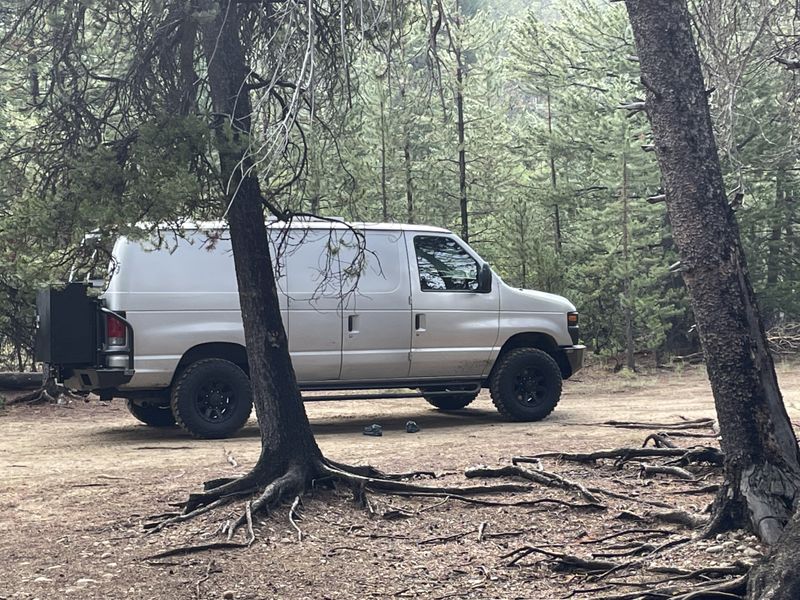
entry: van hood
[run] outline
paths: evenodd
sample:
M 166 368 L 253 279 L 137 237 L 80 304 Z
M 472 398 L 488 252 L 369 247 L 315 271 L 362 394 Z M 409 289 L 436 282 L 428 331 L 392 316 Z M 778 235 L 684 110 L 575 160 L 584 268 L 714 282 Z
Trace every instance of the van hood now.
M 564 313 L 575 311 L 576 307 L 567 299 L 558 295 L 540 291 L 514 288 L 504 285 L 501 296 L 501 306 L 503 310 L 517 311 L 522 312 L 551 312 Z

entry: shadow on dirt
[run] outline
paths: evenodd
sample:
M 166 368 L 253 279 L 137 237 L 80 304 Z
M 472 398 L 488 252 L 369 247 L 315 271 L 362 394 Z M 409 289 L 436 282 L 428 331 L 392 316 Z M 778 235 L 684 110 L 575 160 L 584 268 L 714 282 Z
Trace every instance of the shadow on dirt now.
M 385 414 L 335 415 L 310 419 L 314 434 L 318 436 L 333 435 L 361 435 L 364 427 L 377 423 L 383 428 L 385 434 L 405 432 L 405 423 L 410 420 L 415 421 L 422 431 L 477 425 L 492 425 L 505 423 L 500 414 L 492 410 L 468 409 L 446 412 L 434 410 L 412 410 L 399 414 Z M 103 438 L 101 443 L 141 443 L 144 450 L 165 441 L 182 441 L 181 450 L 191 446 L 225 442 L 225 440 L 197 440 L 177 427 L 161 428 L 148 427 L 137 422 L 131 417 L 130 425 L 116 426 L 93 432 L 92 438 Z M 253 417 L 247 425 L 230 439 L 257 439 L 260 435 Z

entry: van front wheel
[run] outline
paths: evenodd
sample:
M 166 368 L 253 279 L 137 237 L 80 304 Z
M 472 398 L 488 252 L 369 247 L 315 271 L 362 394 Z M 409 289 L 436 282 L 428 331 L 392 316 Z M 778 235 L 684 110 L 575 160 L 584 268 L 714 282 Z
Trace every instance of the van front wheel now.
M 553 411 L 560 399 L 562 384 L 562 378 L 559 366 L 551 356 L 542 350 L 531 348 L 521 348 L 510 351 L 502 357 L 497 365 L 490 384 L 490 391 L 493 402 L 501 414 L 514 421 L 537 421 L 545 418 Z
M 204 359 L 193 363 L 182 371 L 172 389 L 171 408 L 176 421 L 181 427 L 195 437 L 209 439 L 227 438 L 238 431 L 247 421 L 252 411 L 252 403 L 249 379 L 242 369 L 232 362 L 221 359 Z

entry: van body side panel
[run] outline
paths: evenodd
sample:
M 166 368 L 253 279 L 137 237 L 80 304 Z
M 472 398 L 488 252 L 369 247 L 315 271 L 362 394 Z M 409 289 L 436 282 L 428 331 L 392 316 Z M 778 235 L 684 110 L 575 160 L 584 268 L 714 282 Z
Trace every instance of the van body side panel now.
M 182 238 L 167 238 L 166 247 L 156 250 L 151 243 L 121 239 L 115 246 L 113 255 L 117 265 L 104 297 L 109 309 L 125 312 L 136 333 L 134 364 L 135 373 L 130 382 L 123 387 L 127 389 L 149 389 L 169 387 L 180 359 L 191 348 L 205 343 L 226 342 L 245 345 L 233 259 L 229 241 L 223 238 L 210 242 L 207 232 L 193 232 Z M 285 294 L 278 294 L 285 324 L 287 303 Z M 277 282 L 280 290 L 286 287 L 285 273 Z
M 411 345 L 411 335 L 409 325 L 411 321 L 410 288 L 404 232 L 365 231 L 366 247 L 358 273 L 345 273 L 343 280 L 345 307 L 341 379 L 352 381 L 359 381 L 379 377 L 386 379 L 402 379 L 409 376 L 409 353 Z M 342 263 L 349 264 L 359 255 L 354 233 L 346 235 L 349 242 L 341 256 Z
M 136 312 L 128 311 L 127 317 L 136 332 L 147 331 L 148 336 L 138 335 L 136 339 L 135 374 L 131 382 L 125 387 L 148 388 L 158 388 L 170 386 L 176 368 L 184 353 L 193 347 L 203 343 L 227 342 L 244 346 L 244 337 L 240 313 L 236 309 L 226 311 L 158 311 Z
M 304 382 L 334 381 L 339 379 L 341 364 L 343 310 L 341 292 L 342 265 L 337 254 L 341 251 L 342 230 L 332 229 L 299 229 L 290 231 L 284 250 L 288 283 L 289 323 L 289 347 L 295 372 L 299 381 Z
M 468 279 L 476 277 L 482 261 L 455 235 L 431 235 L 408 232 L 407 237 L 407 248 L 411 270 L 412 316 L 410 326 L 412 334 L 411 367 L 410 377 L 481 377 L 486 370 L 498 335 L 499 292 L 495 276 L 491 292 L 483 293 L 469 289 Z M 468 272 L 457 271 L 448 275 L 446 285 L 437 274 L 437 281 L 432 281 L 425 269 L 421 270 L 420 265 L 428 264 L 422 256 L 425 252 L 414 239 L 420 238 L 422 242 L 429 243 L 434 236 L 454 241 L 475 263 L 466 265 Z M 468 289 L 446 289 L 453 285 L 457 287 L 462 286 Z M 466 279 L 461 283 L 452 283 L 462 276 Z M 441 262 L 434 256 L 429 259 L 435 263 Z

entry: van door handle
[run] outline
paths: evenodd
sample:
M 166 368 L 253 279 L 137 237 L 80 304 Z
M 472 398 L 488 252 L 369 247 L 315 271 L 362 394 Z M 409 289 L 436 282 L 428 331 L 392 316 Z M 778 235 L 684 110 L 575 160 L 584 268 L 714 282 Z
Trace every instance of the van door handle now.
M 348 332 L 352 334 L 354 333 L 358 333 L 358 315 L 348 315 Z
M 425 331 L 426 323 L 425 314 L 421 313 L 415 314 L 415 328 L 418 332 Z

